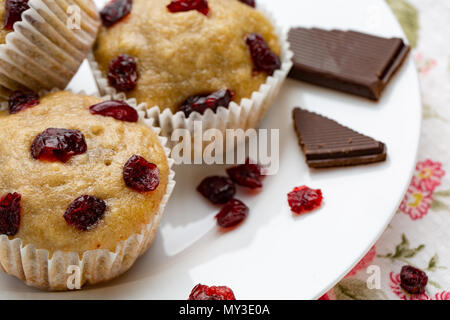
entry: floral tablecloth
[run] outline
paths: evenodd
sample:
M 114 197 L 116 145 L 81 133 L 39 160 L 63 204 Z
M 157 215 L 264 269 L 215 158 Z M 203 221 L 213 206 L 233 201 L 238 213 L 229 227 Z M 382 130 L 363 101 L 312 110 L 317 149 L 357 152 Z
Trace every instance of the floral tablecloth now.
M 450 300 L 450 0 L 386 0 L 399 20 L 413 49 L 413 53 L 419 73 L 423 103 L 423 127 L 416 170 L 408 190 L 396 214 L 384 234 L 368 253 L 346 277 L 320 299 L 326 300 L 331 299 L 345 300 L 352 299 L 391 299 L 414 300 Z M 405 265 L 411 265 L 426 272 L 429 280 L 424 295 L 409 295 L 400 288 L 400 270 Z M 374 266 L 379 269 L 380 281 L 378 288 L 367 285 L 368 280 L 373 274 Z

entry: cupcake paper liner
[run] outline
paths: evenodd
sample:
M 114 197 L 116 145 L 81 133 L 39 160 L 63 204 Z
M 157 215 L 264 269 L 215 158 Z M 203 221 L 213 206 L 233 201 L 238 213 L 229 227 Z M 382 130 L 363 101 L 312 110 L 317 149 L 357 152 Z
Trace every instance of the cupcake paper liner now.
M 141 232 L 133 235 L 118 244 L 114 252 L 103 249 L 88 250 L 81 254 L 75 252 L 55 251 L 51 258 L 49 251 L 44 249 L 38 249 L 32 244 L 23 245 L 22 240 L 17 238 L 11 240 L 5 235 L 0 235 L 0 270 L 24 281 L 27 285 L 47 290 L 58 291 L 68 290 L 68 281 L 71 274 L 67 273 L 72 265 L 79 268 L 81 275 L 81 286 L 88 284 L 94 284 L 110 280 L 124 273 L 133 265 L 137 258 L 147 250 L 154 240 L 159 223 L 166 205 L 175 186 L 174 178 L 175 174 L 172 168 L 174 161 L 169 156 L 171 151 L 166 146 L 167 138 L 160 136 L 160 129 L 153 126 L 153 119 L 145 119 L 145 104 L 136 105 L 136 99 L 130 99 L 126 102 L 138 110 L 140 119 L 159 136 L 159 140 L 164 149 L 168 161 L 169 169 L 168 183 L 166 193 L 162 199 L 158 210 L 148 224 L 144 225 Z M 123 100 L 123 96 L 102 96 L 103 100 L 119 99 Z M 59 91 L 55 89 L 44 93 Z
M 292 59 L 293 55 L 286 34 L 281 27 L 277 25 L 275 20 L 269 11 L 259 4 L 257 8 L 267 17 L 274 27 L 281 46 L 281 68 L 275 71 L 274 75 L 268 77 L 265 83 L 261 85 L 258 91 L 253 92 L 251 98 L 245 98 L 241 100 L 240 105 L 232 101 L 227 108 L 223 107 L 219 107 L 215 114 L 212 110 L 208 110 L 202 115 L 194 111 L 188 118 L 183 112 L 178 112 L 174 113 L 168 109 L 161 110 L 156 106 L 146 110 L 146 117 L 154 120 L 154 125 L 161 127 L 161 135 L 169 139 L 168 145 L 171 147 L 179 141 L 170 141 L 174 129 L 188 129 L 192 137 L 195 135 L 194 126 L 194 122 L 199 121 L 203 122 L 201 130 L 218 129 L 224 134 L 227 129 L 242 129 L 257 128 L 262 119 L 277 95 L 292 66 Z M 108 81 L 99 68 L 98 64 L 95 59 L 92 53 L 88 58 L 96 81 L 100 91 L 103 94 L 117 94 L 116 90 L 109 85 Z
M 101 22 L 93 0 L 30 0 L 28 3 L 30 8 L 22 13 L 22 21 L 14 23 L 14 31 L 6 35 L 6 43 L 0 45 L 0 99 L 7 100 L 12 91 L 21 90 L 38 92 L 43 89 L 50 90 L 54 88 L 64 89 L 90 51 L 95 40 Z M 79 14 L 80 29 L 70 29 L 68 21 L 78 21 L 72 17 Z

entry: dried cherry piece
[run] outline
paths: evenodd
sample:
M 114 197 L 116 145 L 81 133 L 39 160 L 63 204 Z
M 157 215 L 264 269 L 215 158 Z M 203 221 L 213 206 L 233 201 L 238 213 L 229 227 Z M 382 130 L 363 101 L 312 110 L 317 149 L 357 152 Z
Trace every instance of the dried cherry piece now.
M 6 0 L 5 7 L 4 25 L 4 29 L 11 30 L 13 30 L 13 25 L 17 22 L 22 20 L 21 16 L 23 12 L 30 8 L 28 4 L 28 0 Z
M 135 89 L 137 84 L 138 77 L 137 70 L 137 62 L 135 58 L 131 56 L 126 54 L 122 54 L 112 60 L 109 65 L 108 74 L 108 80 L 110 85 L 119 91 L 131 91 Z
M 70 204 L 65 212 L 64 218 L 69 225 L 71 225 L 77 229 L 82 231 L 86 231 L 93 228 L 103 216 L 106 209 L 106 204 L 103 200 L 93 196 L 88 195 L 84 195 L 77 198 Z
M 110 27 L 123 19 L 130 14 L 132 7 L 133 0 L 112 0 L 104 6 L 100 13 L 100 16 L 105 27 Z
M 306 186 L 300 186 L 302 187 L 297 187 L 292 190 L 288 195 L 288 202 L 291 208 L 291 210 L 297 214 L 301 214 L 307 212 L 309 212 L 321 206 L 323 198 L 322 193 L 320 189 L 312 189 Z
M 25 93 L 20 91 L 16 91 L 11 94 L 9 98 L 8 105 L 9 112 L 10 114 L 14 114 L 37 105 L 40 103 L 39 97 L 37 94 L 31 93 Z
M 159 170 L 155 164 L 149 162 L 144 158 L 137 155 L 133 155 L 127 162 L 124 166 L 123 170 L 123 174 L 124 180 L 127 186 L 137 191 L 141 192 L 145 192 L 154 191 L 158 187 L 159 183 Z
M 18 231 L 20 226 L 21 214 L 21 195 L 17 193 L 9 193 L 0 197 L 0 234 L 4 234 L 8 236 L 12 236 L 16 235 Z
M 239 1 L 248 5 L 254 8 L 255 8 L 255 0 L 239 0 Z
M 221 210 L 216 216 L 218 225 L 223 228 L 230 228 L 235 226 L 242 222 L 248 215 L 249 209 L 243 202 L 237 199 L 231 199 Z
M 425 288 L 428 282 L 428 277 L 425 272 L 417 268 L 407 265 L 402 267 L 400 275 L 401 286 L 407 293 L 412 294 L 421 294 L 425 293 Z
M 196 10 L 205 15 L 208 15 L 209 11 L 208 3 L 207 0 L 172 0 L 170 4 L 166 6 L 168 8 L 170 12 L 174 13 L 179 12 L 183 12 L 192 10 Z
M 251 164 L 248 158 L 245 164 L 244 164 L 233 167 L 226 170 L 231 179 L 238 185 L 253 189 L 260 188 L 262 187 L 262 171 L 261 167 L 257 164 Z
M 109 101 L 105 101 L 101 103 L 93 105 L 89 109 L 90 113 L 109 117 L 113 117 L 115 119 L 128 122 L 138 122 L 138 114 L 136 110 L 124 101 L 114 100 Z
M 269 75 L 273 75 L 274 71 L 281 68 L 281 63 L 280 59 L 269 47 L 267 43 L 263 37 L 259 34 L 255 33 L 249 33 L 246 38 L 246 44 L 248 45 L 254 66 L 254 72 L 264 72 Z
M 192 112 L 197 112 L 203 115 L 207 109 L 211 109 L 215 113 L 220 106 L 227 108 L 229 104 L 232 100 L 234 96 L 233 92 L 227 89 L 223 89 L 211 94 L 198 95 L 192 96 L 185 100 L 182 104 L 178 109 L 178 111 L 182 111 L 187 118 Z
M 190 295 L 188 300 L 236 300 L 233 291 L 229 288 L 225 286 L 211 286 L 211 287 L 201 284 L 197 284 L 193 289 Z
M 87 151 L 87 147 L 84 135 L 78 130 L 74 130 L 55 128 L 49 128 L 36 136 L 31 147 L 31 153 L 34 159 L 66 162 L 73 156 L 85 153 Z
M 236 192 L 235 186 L 232 180 L 226 177 L 216 176 L 212 176 L 204 179 L 197 188 L 197 191 L 201 193 L 205 198 L 209 199 L 212 203 L 217 204 L 224 204 L 231 200 L 234 196 Z

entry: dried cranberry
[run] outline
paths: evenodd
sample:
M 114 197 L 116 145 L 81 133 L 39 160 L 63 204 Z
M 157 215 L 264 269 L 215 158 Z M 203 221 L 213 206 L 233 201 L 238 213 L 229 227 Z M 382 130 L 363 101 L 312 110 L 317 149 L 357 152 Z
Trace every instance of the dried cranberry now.
M 101 10 L 100 15 L 104 26 L 108 27 L 112 26 L 130 14 L 132 7 L 132 0 L 112 0 L 106 4 L 104 8 Z
M 21 216 L 21 195 L 17 193 L 8 193 L 0 198 L 0 234 L 4 234 L 10 236 L 14 236 L 18 232 L 20 224 Z
M 293 189 L 293 191 L 288 194 L 288 202 L 290 206 L 292 211 L 298 214 L 300 214 L 311 211 L 317 208 L 321 205 L 323 199 L 321 190 L 317 188 L 317 190 L 309 188 L 306 186 L 300 186 L 302 187 L 297 187 Z
M 228 228 L 233 227 L 240 223 L 247 217 L 249 212 L 249 208 L 241 201 L 236 199 L 232 199 L 226 204 L 216 216 L 218 225 L 224 228 Z
M 135 58 L 126 54 L 122 54 L 112 60 L 109 66 L 108 75 L 109 84 L 113 87 L 119 91 L 130 91 L 135 89 L 137 84 L 138 75 L 137 74 L 137 63 Z
M 159 170 L 155 164 L 149 162 L 142 157 L 137 155 L 133 155 L 126 163 L 123 169 L 123 174 L 124 180 L 127 186 L 137 191 L 141 192 L 145 192 L 154 191 L 158 187 L 159 183 Z
M 254 8 L 255 8 L 255 0 L 239 0 L 239 1 L 248 5 Z
M 112 101 L 107 101 L 97 104 L 90 106 L 89 110 L 92 114 L 96 114 L 104 116 L 111 117 L 118 120 L 130 122 L 138 122 L 138 114 L 136 110 L 125 102 L 117 100 L 110 100 Z
M 42 160 L 67 162 L 72 156 L 82 154 L 87 151 L 87 147 L 84 136 L 79 130 L 74 130 L 54 128 L 48 128 L 37 136 L 34 140 L 31 147 L 31 153 L 34 159 L 38 159 Z
M 9 30 L 13 30 L 13 25 L 17 22 L 22 20 L 21 16 L 23 12 L 29 9 L 28 0 L 7 0 L 5 4 L 4 30 L 5 29 Z
M 87 195 L 83 195 L 74 200 L 68 207 L 64 215 L 64 218 L 68 224 L 82 231 L 86 231 L 90 229 L 97 224 L 97 223 L 103 216 L 106 209 L 106 204 L 103 200 L 96 197 Z
M 428 278 L 425 272 L 421 270 L 408 265 L 402 267 L 400 275 L 401 286 L 407 293 L 412 294 L 422 294 L 425 292 L 425 288 L 428 282 Z
M 225 286 L 213 286 L 209 287 L 205 285 L 197 284 L 199 285 L 195 286 L 190 295 L 188 300 L 236 300 L 233 291 L 229 288 Z
M 40 103 L 38 95 L 33 93 L 24 93 L 20 91 L 14 91 L 10 96 L 8 105 L 10 114 L 14 114 L 37 105 Z
M 223 89 L 211 94 L 199 95 L 192 96 L 187 99 L 178 109 L 178 111 L 183 111 L 187 118 L 192 112 L 197 112 L 203 114 L 207 109 L 211 109 L 215 113 L 220 106 L 227 108 L 229 104 L 232 100 L 234 96 L 233 92 L 227 89 Z
M 227 172 L 230 177 L 236 184 L 253 189 L 260 188 L 262 187 L 262 172 L 261 167 L 257 164 L 251 164 L 248 158 L 245 164 L 244 164 L 227 169 Z
M 233 181 L 226 177 L 217 176 L 213 176 L 204 179 L 197 188 L 197 191 L 201 193 L 204 197 L 208 199 L 212 202 L 216 204 L 224 204 L 231 200 L 234 196 L 236 192 L 236 189 Z
M 246 38 L 246 42 L 249 47 L 254 66 L 254 71 L 259 72 L 265 72 L 269 75 L 273 74 L 275 70 L 280 69 L 281 65 L 280 59 L 269 47 L 267 43 L 263 37 L 259 34 L 255 33 L 249 33 Z
M 170 4 L 167 7 L 171 13 L 181 12 L 193 10 L 196 10 L 205 15 L 208 15 L 209 11 L 208 3 L 207 0 L 172 0 Z

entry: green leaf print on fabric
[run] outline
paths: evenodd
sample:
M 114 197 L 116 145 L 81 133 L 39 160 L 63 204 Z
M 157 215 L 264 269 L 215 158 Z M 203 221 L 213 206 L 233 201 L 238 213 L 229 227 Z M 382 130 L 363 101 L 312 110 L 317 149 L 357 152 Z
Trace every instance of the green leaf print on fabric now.
M 398 20 L 401 25 L 412 48 L 416 47 L 418 41 L 419 27 L 419 23 L 418 12 L 415 7 L 405 0 L 386 0 L 387 3 L 391 8 Z
M 447 123 L 450 122 L 445 118 L 443 117 L 432 107 L 430 105 L 424 104 L 423 107 L 423 118 L 426 119 L 435 119 L 440 120 Z
M 445 203 L 439 200 L 433 200 L 433 202 L 431 204 L 431 209 L 434 211 L 446 211 L 450 210 L 450 206 L 449 206 Z
M 392 261 L 397 260 L 404 261 L 402 262 L 410 263 L 405 259 L 414 257 L 414 256 L 426 247 L 422 244 L 415 248 L 410 248 L 410 244 L 409 241 L 405 235 L 406 234 L 402 234 L 402 239 L 401 243 L 396 246 L 395 251 L 394 253 L 389 253 L 385 255 L 378 255 L 378 257 L 391 259 Z
M 337 300 L 379 300 L 386 299 L 386 297 L 382 291 L 377 289 L 369 289 L 366 282 L 358 279 L 346 278 L 337 284 L 333 290 Z

